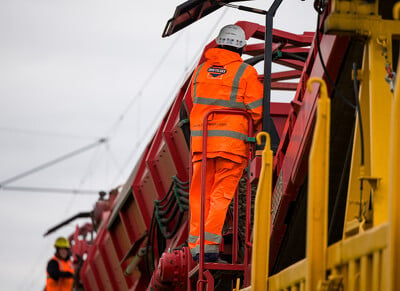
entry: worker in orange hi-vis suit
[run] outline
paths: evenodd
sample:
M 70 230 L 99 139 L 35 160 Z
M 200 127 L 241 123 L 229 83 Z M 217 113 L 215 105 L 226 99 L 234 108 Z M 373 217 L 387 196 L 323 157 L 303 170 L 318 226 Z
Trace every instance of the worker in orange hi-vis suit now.
M 249 112 L 256 126 L 262 119 L 262 106 L 263 88 L 258 79 L 258 74 L 254 67 L 243 62 L 241 55 L 246 42 L 244 30 L 236 25 L 228 25 L 222 28 L 216 40 L 218 47 L 207 50 L 205 54 L 206 61 L 197 67 L 193 74 L 191 86 L 191 92 L 193 100 L 193 106 L 190 117 L 192 163 L 193 161 L 193 173 L 190 190 L 190 229 L 188 242 L 193 258 L 198 261 L 200 236 L 202 136 L 203 120 L 206 113 L 214 109 L 224 109 L 241 110 Z M 205 262 L 219 261 L 219 246 L 222 240 L 222 230 L 228 207 L 233 197 L 240 179 L 247 164 L 248 146 L 246 142 L 248 131 L 248 122 L 245 116 L 219 113 L 210 115 L 208 124 L 206 190 L 205 225 Z
M 60 237 L 55 240 L 54 246 L 56 250 L 54 257 L 48 262 L 47 268 L 47 272 L 46 291 L 71 291 L 73 290 L 75 270 L 70 259 L 70 245 L 69 240 L 63 237 Z

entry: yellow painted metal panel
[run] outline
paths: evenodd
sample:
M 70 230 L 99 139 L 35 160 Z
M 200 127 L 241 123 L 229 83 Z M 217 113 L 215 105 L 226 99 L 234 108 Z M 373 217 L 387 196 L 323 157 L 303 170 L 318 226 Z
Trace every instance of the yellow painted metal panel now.
M 397 69 L 399 73 L 397 77 L 392 115 L 391 130 L 391 141 L 390 154 L 391 158 L 390 169 L 390 191 L 389 195 L 390 197 L 388 206 L 389 208 L 389 221 L 390 225 L 389 240 L 390 266 L 389 264 L 389 290 L 399 290 L 400 286 L 400 213 L 399 209 L 400 201 L 400 76 L 400 64 Z
M 371 176 L 382 178 L 373 194 L 373 210 L 374 208 L 373 224 L 378 225 L 388 220 L 388 198 L 389 176 L 389 159 L 390 119 L 392 104 L 392 94 L 389 86 L 385 79 L 386 72 L 385 69 L 385 59 L 382 55 L 382 46 L 376 41 L 378 37 L 385 39 L 387 48 L 392 48 L 391 35 L 387 30 L 375 35 L 371 35 L 371 41 L 369 42 L 370 84 L 370 120 L 371 124 L 370 128 L 371 156 Z M 391 54 L 388 58 L 391 59 Z
M 370 176 L 370 155 L 368 154 L 370 151 L 370 140 L 367 138 L 370 131 L 370 117 L 369 110 L 370 106 L 369 93 L 369 82 L 363 80 L 369 80 L 369 68 L 368 47 L 365 47 L 363 57 L 363 63 L 361 73 L 359 76 L 361 80 L 359 94 L 359 100 L 363 122 L 364 138 L 364 149 L 365 155 L 364 162 L 364 166 L 361 166 L 361 148 L 360 125 L 359 120 L 357 115 L 354 135 L 350 173 L 345 219 L 345 224 L 343 236 L 346 237 L 358 233 L 362 219 L 362 210 L 368 201 L 370 191 L 370 187 L 367 183 L 363 183 L 363 187 L 362 196 L 360 193 L 360 186 L 361 181 L 359 179 L 360 176 Z M 355 226 L 348 226 L 357 223 Z
M 306 274 L 307 263 L 305 259 L 294 264 L 269 278 L 269 291 L 281 290 L 293 285 L 300 283 L 300 290 L 304 290 L 304 285 Z
M 360 258 L 366 254 L 371 254 L 377 251 L 383 250 L 387 247 L 388 243 L 388 223 L 375 227 L 357 236 L 351 237 L 345 240 L 336 243 L 330 246 L 327 251 L 328 252 L 327 261 L 327 268 L 330 269 L 334 268 L 335 266 L 339 266 L 346 262 Z
M 373 225 L 378 225 L 388 220 L 387 210 L 389 179 L 389 156 L 390 116 L 392 101 L 392 96 L 389 85 L 385 79 L 386 73 L 385 66 L 392 63 L 392 35 L 400 35 L 400 22 L 396 20 L 384 20 L 376 13 L 380 1 L 374 1 L 370 3 L 363 1 L 343 1 L 337 0 L 332 2 L 332 12 L 325 23 L 326 31 L 339 33 L 348 32 L 363 35 L 367 38 L 367 54 L 364 58 L 363 73 L 360 91 L 360 102 L 362 109 L 362 116 L 364 120 L 365 145 L 367 146 L 365 153 L 366 165 L 362 167 L 358 165 L 359 140 L 359 135 L 357 130 L 354 142 L 351 176 L 349 186 L 349 194 L 348 207 L 346 213 L 346 231 L 348 225 L 352 227 L 347 235 L 357 233 L 356 224 L 351 224 L 355 217 L 355 208 L 360 207 L 355 198 L 360 195 L 357 176 L 363 178 L 371 176 L 376 180 L 366 179 L 362 196 L 363 204 L 372 190 L 373 212 Z M 366 188 L 369 181 L 373 181 L 371 189 Z M 358 216 L 357 218 L 362 225 L 363 217 Z M 394 13 L 397 13 L 397 3 L 394 8 Z M 375 184 L 379 177 L 379 184 Z
M 378 1 L 373 2 L 371 3 L 356 1 L 351 1 L 347 0 L 345 1 L 341 0 L 337 0 L 335 1 L 331 1 L 331 9 L 332 13 L 339 13 L 354 14 L 356 13 L 361 15 L 365 15 L 378 14 Z

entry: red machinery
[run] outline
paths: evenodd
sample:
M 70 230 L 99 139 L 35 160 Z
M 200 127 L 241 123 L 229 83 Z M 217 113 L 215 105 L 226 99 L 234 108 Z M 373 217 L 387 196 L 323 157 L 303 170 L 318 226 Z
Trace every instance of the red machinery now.
M 188 290 L 194 285 L 187 277 L 197 277 L 194 261 L 185 247 L 188 234 L 187 223 L 188 211 L 188 189 L 190 173 L 189 152 L 189 132 L 187 117 L 192 105 L 188 91 L 190 77 L 183 84 L 158 129 L 126 183 L 114 201 L 110 202 L 110 208 L 103 208 L 102 220 L 97 225 L 97 236 L 91 244 L 80 273 L 80 278 L 86 290 Z M 312 32 L 298 35 L 278 30 L 272 30 L 272 61 L 284 66 L 286 70 L 271 74 L 271 90 L 295 90 L 295 97 L 291 103 L 271 103 L 269 112 L 280 140 L 274 158 L 274 182 L 272 212 L 271 252 L 270 261 L 272 272 L 276 272 L 304 256 L 304 227 L 296 228 L 296 221 L 302 221 L 301 208 L 303 204 L 308 155 L 315 116 L 317 89 L 310 93 L 306 91 L 305 84 L 310 75 L 321 77 L 325 75 L 323 64 L 334 82 L 340 70 L 349 70 L 338 61 L 344 59 L 358 43 L 352 43 L 348 37 L 320 35 L 318 43 Z M 246 62 L 253 64 L 263 60 L 264 49 L 265 27 L 245 21 L 236 23 L 243 28 L 248 39 L 253 39 L 257 42 L 247 46 L 243 55 L 251 57 Z M 223 253 L 231 256 L 238 242 L 229 230 L 224 233 Z M 244 287 L 248 286 L 251 260 L 242 263 L 244 267 L 237 268 L 235 276 L 241 278 Z M 254 157 L 249 168 L 250 183 L 256 184 L 259 171 L 259 157 Z M 207 270 L 204 274 L 208 282 L 218 280 Z M 338 168 L 345 166 L 342 157 L 336 163 Z M 181 27 L 169 22 L 170 28 L 178 31 Z M 298 241 L 285 239 L 288 235 L 298 237 Z M 353 112 L 343 109 L 343 113 L 350 117 Z M 348 146 L 337 139 L 336 144 L 343 147 Z M 228 226 L 234 222 L 230 215 L 227 220 Z M 216 46 L 213 40 L 205 49 Z M 324 64 L 319 57 L 317 47 L 320 49 Z M 251 248 L 251 241 L 246 241 L 246 247 Z M 334 102 L 332 106 L 342 106 L 340 102 Z M 203 7 L 201 11 L 206 14 L 208 7 Z M 74 237 L 75 243 L 79 245 L 79 239 Z M 335 128 L 341 131 L 339 123 Z M 252 229 L 247 229 L 249 237 Z M 279 256 L 283 251 L 287 256 Z M 222 271 L 221 279 L 226 278 Z M 341 132 L 345 136 L 351 133 Z

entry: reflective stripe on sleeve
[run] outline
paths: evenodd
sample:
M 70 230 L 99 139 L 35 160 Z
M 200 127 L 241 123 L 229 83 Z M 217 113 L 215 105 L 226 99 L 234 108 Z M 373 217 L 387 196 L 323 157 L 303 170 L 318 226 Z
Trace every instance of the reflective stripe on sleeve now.
M 244 141 L 246 141 L 248 136 L 245 134 L 239 132 L 227 130 L 208 130 L 208 137 L 228 137 L 238 139 Z M 191 136 L 196 137 L 203 136 L 203 131 L 201 130 L 192 130 L 191 132 Z
M 242 63 L 239 67 L 237 72 L 236 73 L 233 81 L 232 88 L 230 96 L 230 101 L 232 102 L 236 102 L 237 96 L 238 91 L 239 87 L 240 80 L 242 76 L 248 65 L 247 63 Z
M 204 64 L 204 63 L 200 65 L 197 71 L 193 81 L 194 86 L 193 91 L 193 96 L 195 100 L 196 97 L 196 83 L 198 75 Z
M 246 105 L 246 108 L 249 109 L 254 109 L 263 105 L 263 99 L 261 98 L 257 100 Z

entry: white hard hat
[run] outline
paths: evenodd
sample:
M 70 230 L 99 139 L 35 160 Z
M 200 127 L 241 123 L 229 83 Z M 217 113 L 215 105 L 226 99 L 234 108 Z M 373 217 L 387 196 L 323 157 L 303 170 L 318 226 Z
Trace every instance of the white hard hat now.
M 243 30 L 240 26 L 234 25 L 226 25 L 220 30 L 219 34 L 216 39 L 216 43 L 219 45 L 225 45 L 232 46 L 237 48 L 241 48 L 245 46 L 246 44 L 245 34 Z

